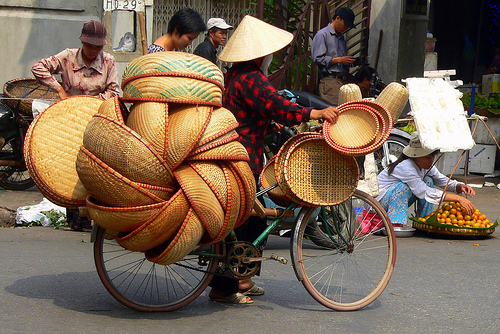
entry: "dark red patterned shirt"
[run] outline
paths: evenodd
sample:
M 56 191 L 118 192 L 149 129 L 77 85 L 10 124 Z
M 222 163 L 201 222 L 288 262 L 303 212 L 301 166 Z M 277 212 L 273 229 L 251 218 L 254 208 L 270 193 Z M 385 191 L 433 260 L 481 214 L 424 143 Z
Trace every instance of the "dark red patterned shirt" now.
M 250 157 L 249 164 L 254 174 L 260 174 L 263 167 L 263 150 L 265 134 L 271 120 L 287 126 L 295 125 L 309 120 L 312 108 L 304 108 L 279 95 L 266 77 L 253 61 L 239 63 L 235 63 L 225 76 L 225 92 L 222 104 L 234 114 L 239 123 L 237 130 L 240 142 L 245 146 Z

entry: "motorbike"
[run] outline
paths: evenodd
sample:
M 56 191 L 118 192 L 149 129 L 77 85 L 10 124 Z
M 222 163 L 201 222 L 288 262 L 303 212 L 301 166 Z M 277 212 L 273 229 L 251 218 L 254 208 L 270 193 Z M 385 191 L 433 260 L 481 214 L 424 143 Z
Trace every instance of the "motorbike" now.
M 24 138 L 32 119 L 15 111 L 2 101 L 0 101 L 0 187 L 10 190 L 27 190 L 35 185 L 27 169 L 23 154 Z

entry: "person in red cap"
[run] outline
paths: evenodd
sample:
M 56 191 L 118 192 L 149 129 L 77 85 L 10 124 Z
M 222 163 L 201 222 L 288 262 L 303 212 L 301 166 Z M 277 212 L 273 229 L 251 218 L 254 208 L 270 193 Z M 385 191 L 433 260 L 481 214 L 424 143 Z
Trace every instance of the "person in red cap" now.
M 96 96 L 105 99 L 118 95 L 119 91 L 117 80 L 117 71 L 114 57 L 110 54 L 103 51 L 103 46 L 107 43 L 106 39 L 107 31 L 103 24 L 94 20 L 84 23 L 80 38 L 82 44 L 82 48 L 68 48 L 55 55 L 41 60 L 32 66 L 32 72 L 35 77 L 41 84 L 49 87 L 57 91 L 61 99 L 77 95 L 87 95 Z M 61 85 L 53 75 L 60 74 L 62 83 Z
M 228 31 L 234 27 L 226 23 L 224 19 L 220 18 L 210 18 L 207 23 L 207 29 L 208 29 L 205 40 L 195 48 L 193 54 L 198 55 L 212 61 L 215 65 L 217 61 L 217 47 L 225 45 L 228 35 Z
M 349 71 L 348 67 L 355 63 L 356 58 L 348 55 L 347 50 L 346 41 L 343 33 L 350 28 L 355 28 L 354 20 L 355 16 L 352 10 L 346 7 L 341 7 L 335 14 L 331 23 L 324 28 L 318 31 L 314 37 L 311 49 L 312 57 L 312 61 L 319 67 L 321 79 L 319 87 L 320 97 L 335 105 L 338 104 L 339 91 L 341 86 L 347 82 Z
M 53 56 L 41 60 L 32 66 L 32 72 L 40 84 L 47 86 L 57 91 L 61 99 L 78 95 L 89 95 L 107 99 L 119 94 L 117 79 L 117 71 L 114 57 L 110 54 L 103 51 L 103 46 L 107 43 L 106 39 L 107 31 L 103 24 L 94 20 L 84 23 L 80 37 L 82 48 L 68 48 Z M 91 223 L 86 217 L 79 217 L 78 210 L 68 208 L 66 214 L 69 229 L 78 231 L 91 228 Z M 58 82 L 53 75 L 60 73 L 62 84 Z

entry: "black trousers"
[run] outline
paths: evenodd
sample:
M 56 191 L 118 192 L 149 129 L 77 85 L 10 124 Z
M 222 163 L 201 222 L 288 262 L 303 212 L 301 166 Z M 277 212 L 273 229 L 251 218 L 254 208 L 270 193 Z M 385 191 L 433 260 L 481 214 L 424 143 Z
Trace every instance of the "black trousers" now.
M 265 218 L 261 218 L 257 216 L 252 216 L 245 220 L 247 221 L 235 230 L 238 241 L 242 241 L 253 242 L 267 227 L 267 222 Z M 215 275 L 212 280 L 209 286 L 216 290 L 218 290 L 227 293 L 235 293 L 239 291 L 239 280 L 237 279 L 223 276 Z M 227 237 L 226 240 L 230 245 L 232 241 L 230 237 Z M 256 184 L 258 184 L 259 175 L 254 175 L 256 180 Z M 259 198 L 262 204 L 264 204 L 263 198 Z

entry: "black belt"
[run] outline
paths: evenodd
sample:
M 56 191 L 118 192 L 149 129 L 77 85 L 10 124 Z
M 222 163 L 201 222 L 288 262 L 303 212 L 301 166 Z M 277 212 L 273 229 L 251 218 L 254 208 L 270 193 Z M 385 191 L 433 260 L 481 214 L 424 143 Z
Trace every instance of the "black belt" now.
M 326 77 L 339 79 L 343 81 L 347 81 L 347 75 L 345 74 L 322 74 L 323 79 L 325 77 Z

